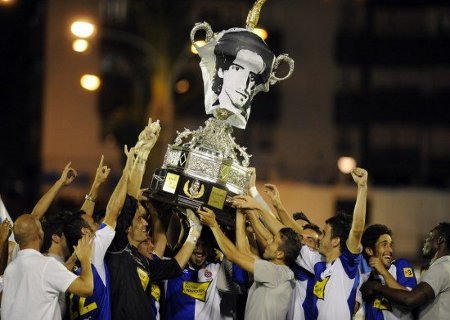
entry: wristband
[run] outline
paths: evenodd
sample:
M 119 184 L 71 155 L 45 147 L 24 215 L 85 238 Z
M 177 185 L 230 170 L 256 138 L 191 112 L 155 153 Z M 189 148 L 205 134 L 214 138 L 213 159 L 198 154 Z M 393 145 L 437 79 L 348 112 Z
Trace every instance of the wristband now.
M 250 194 L 254 199 L 259 193 L 256 187 L 254 186 L 250 188 L 249 191 Z
M 91 202 L 95 203 L 95 199 L 89 194 L 86 194 L 85 196 L 85 200 L 87 200 Z

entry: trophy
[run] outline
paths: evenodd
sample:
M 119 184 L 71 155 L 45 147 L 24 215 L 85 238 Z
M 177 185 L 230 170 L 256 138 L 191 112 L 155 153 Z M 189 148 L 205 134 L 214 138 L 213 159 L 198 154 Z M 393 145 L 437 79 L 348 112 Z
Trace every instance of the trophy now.
M 178 133 L 174 143 L 168 146 L 162 166 L 154 172 L 148 194 L 152 201 L 163 203 L 182 211 L 188 207 L 195 211 L 203 205 L 214 210 L 218 221 L 221 225 L 235 228 L 235 210 L 231 205 L 232 196 L 247 193 L 250 178 L 249 163 L 250 157 L 245 148 L 237 144 L 233 135 L 233 127 L 245 129 L 251 110 L 251 102 L 254 96 L 261 91 L 269 92 L 269 86 L 286 79 L 293 73 L 294 61 L 285 54 L 275 56 L 265 42 L 252 31 L 257 24 L 261 8 L 265 0 L 255 2 L 247 17 L 246 28 L 232 28 L 215 34 L 207 22 L 196 23 L 190 34 L 191 41 L 198 51 L 201 60 L 200 65 L 204 82 L 205 106 L 206 114 L 212 116 L 205 122 L 205 126 L 192 131 L 188 129 Z M 282 62 L 289 64 L 289 70 L 285 76 L 280 78 L 275 73 Z M 206 44 L 200 47 L 195 40 L 195 35 L 200 30 L 204 31 Z

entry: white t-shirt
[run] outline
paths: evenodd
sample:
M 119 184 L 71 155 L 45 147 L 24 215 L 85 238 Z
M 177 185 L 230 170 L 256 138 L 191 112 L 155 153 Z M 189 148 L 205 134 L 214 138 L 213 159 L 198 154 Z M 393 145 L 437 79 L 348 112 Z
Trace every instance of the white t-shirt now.
M 94 245 L 92 259 L 92 265 L 94 265 L 104 285 L 106 285 L 106 275 L 105 264 L 104 259 L 107 251 L 115 235 L 115 230 L 107 224 L 102 223 L 101 227 L 95 232 Z
M 428 304 L 420 308 L 419 319 L 423 320 L 448 319 L 450 316 L 450 256 L 446 255 L 433 262 L 430 267 L 422 276 L 420 282 L 425 282 L 432 287 L 436 298 Z
M 38 251 L 31 249 L 24 249 L 19 252 L 16 258 L 7 267 L 4 274 L 4 288 L 2 302 L 1 315 L 2 319 L 15 320 L 56 320 L 61 319 L 61 311 L 58 302 L 59 293 L 66 291 L 70 285 L 78 276 L 69 271 L 60 263 L 53 258 L 44 256 Z
M 65 292 L 61 292 L 59 295 L 59 303 L 61 311 L 63 318 L 66 311 L 66 305 Z M 65 265 L 64 259 L 61 257 L 57 255 L 49 253 L 47 253 L 46 256 L 54 258 L 56 260 L 63 265 Z
M 254 282 L 249 291 L 245 312 L 245 320 L 285 320 L 290 306 L 291 297 L 295 284 L 294 274 L 288 266 L 284 265 L 278 265 L 265 260 L 256 260 L 254 266 Z

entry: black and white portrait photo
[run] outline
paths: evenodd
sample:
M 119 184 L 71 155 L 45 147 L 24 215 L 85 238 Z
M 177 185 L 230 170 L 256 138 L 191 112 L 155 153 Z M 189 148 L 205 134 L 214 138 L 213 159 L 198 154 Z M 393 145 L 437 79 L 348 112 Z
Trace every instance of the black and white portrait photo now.
M 202 69 L 209 67 L 210 70 L 202 70 L 205 83 L 205 109 L 207 114 L 213 114 L 222 113 L 230 124 L 238 128 L 245 129 L 250 113 L 251 103 L 253 96 L 261 91 L 269 91 L 269 79 L 274 59 L 274 55 L 266 44 L 259 36 L 245 29 L 231 29 L 220 33 L 210 50 L 199 50 L 202 61 L 201 65 Z

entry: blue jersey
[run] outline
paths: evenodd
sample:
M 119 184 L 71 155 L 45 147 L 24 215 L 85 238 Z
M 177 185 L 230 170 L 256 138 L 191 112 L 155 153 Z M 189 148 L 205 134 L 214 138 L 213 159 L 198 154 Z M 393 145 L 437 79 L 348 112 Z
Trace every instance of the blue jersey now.
M 160 282 L 157 283 L 151 283 L 151 289 L 150 287 L 151 292 L 151 296 L 152 308 L 154 312 L 156 319 L 159 320 L 160 318 L 160 305 L 161 291 Z M 156 261 L 161 260 L 155 253 L 153 256 L 153 260 Z
M 392 303 L 385 297 L 380 296 L 369 301 L 365 301 L 364 308 L 365 306 L 365 320 L 400 320 L 413 319 L 411 312 L 408 312 Z M 412 265 L 405 259 L 400 259 L 394 262 L 393 262 L 388 271 L 400 285 L 404 286 L 410 290 L 417 285 L 415 274 Z M 380 279 L 383 285 L 385 284 L 384 280 L 380 275 Z M 369 274 L 366 274 L 362 277 L 367 278 Z
M 294 273 L 295 281 L 295 286 L 292 297 L 291 304 L 287 317 L 288 320 L 297 320 L 312 319 L 314 307 L 313 300 L 314 275 L 305 269 L 301 267 L 296 264 L 291 265 L 291 269 Z
M 104 256 L 109 245 L 114 237 L 115 233 L 113 229 L 103 223 L 98 231 L 96 231 L 96 235 L 94 239 L 94 249 L 91 266 L 92 268 L 94 288 L 93 295 L 89 297 L 82 297 L 72 294 L 69 297 L 69 315 L 71 320 L 94 320 L 96 319 L 107 320 L 111 319 L 110 286 L 110 279 L 108 270 L 104 261 Z M 81 275 L 81 268 L 74 270 L 77 275 Z
M 92 296 L 88 297 L 80 297 L 70 293 L 69 311 L 71 320 L 92 319 L 111 319 L 111 315 L 109 286 L 105 285 L 99 275 L 95 267 L 92 264 L 92 269 L 94 281 L 94 291 Z M 79 275 L 82 269 L 78 269 L 74 272 Z M 107 284 L 109 284 L 109 275 L 107 272 Z
M 215 320 L 220 319 L 220 306 L 221 298 L 216 286 L 220 265 L 219 263 L 207 264 L 205 268 L 198 270 L 186 267 L 180 276 L 170 279 L 166 281 L 166 294 L 165 299 L 166 307 L 166 318 L 173 320 Z
M 318 319 L 323 320 L 336 319 L 343 320 L 352 318 L 356 298 L 356 294 L 360 279 L 359 268 L 361 257 L 361 253 L 353 254 L 346 248 L 336 260 L 328 263 L 323 260 L 318 252 L 303 245 L 299 258 L 297 260 L 297 264 L 314 273 L 313 302 L 313 313 L 310 319 Z

